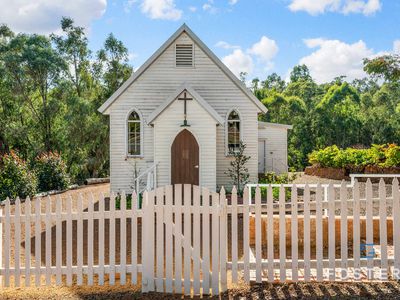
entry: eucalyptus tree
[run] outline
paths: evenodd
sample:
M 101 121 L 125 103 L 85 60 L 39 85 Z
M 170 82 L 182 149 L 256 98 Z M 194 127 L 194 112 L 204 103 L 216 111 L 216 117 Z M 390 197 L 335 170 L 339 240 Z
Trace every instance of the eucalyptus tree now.
M 29 130 L 33 138 L 38 138 L 45 150 L 49 151 L 57 146 L 57 120 L 58 114 L 62 108 L 62 103 L 53 97 L 52 90 L 58 85 L 61 74 L 66 70 L 67 65 L 64 59 L 60 57 L 53 47 L 49 38 L 38 34 L 11 34 L 9 28 L 3 27 L 0 48 L 0 63 L 5 76 L 8 78 L 13 100 L 20 103 L 30 112 L 31 120 L 21 120 L 21 122 L 31 122 Z M 8 32 L 8 36 L 4 36 L 4 32 Z

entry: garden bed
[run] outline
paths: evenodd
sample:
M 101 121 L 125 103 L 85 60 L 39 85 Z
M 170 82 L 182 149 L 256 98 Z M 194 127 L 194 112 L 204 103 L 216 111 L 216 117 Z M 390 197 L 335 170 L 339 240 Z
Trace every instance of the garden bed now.
M 306 167 L 304 174 L 305 173 L 307 175 L 336 180 L 350 180 L 349 174 L 355 173 L 350 170 L 342 168 L 325 167 L 313 166 Z M 400 167 L 388 167 L 370 166 L 366 166 L 362 172 L 356 172 L 359 174 L 400 174 Z M 368 178 L 357 178 L 357 180 L 361 182 L 365 182 Z M 387 178 L 384 182 L 391 183 L 392 178 Z M 375 181 L 371 179 L 374 183 L 380 180 L 378 177 Z
M 324 167 L 312 166 L 308 166 L 310 167 L 306 167 L 305 172 L 306 175 L 308 175 L 337 180 L 348 180 L 350 179 L 345 169 L 341 168 Z
M 309 156 L 309 162 L 313 166 L 305 168 L 305 174 L 315 176 L 337 180 L 348 180 L 350 174 L 400 174 L 400 147 L 395 144 L 386 144 L 382 145 L 373 145 L 368 149 L 356 149 L 354 148 L 340 149 L 335 145 L 314 151 Z

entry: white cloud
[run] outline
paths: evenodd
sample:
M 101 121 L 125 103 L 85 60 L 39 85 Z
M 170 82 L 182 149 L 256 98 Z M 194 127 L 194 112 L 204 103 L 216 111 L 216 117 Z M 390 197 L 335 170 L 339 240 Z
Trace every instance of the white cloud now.
M 126 13 L 129 13 L 131 10 L 133 6 L 137 1 L 138 0 L 128 0 L 123 3 L 123 8 Z
M 400 54 L 400 40 L 395 40 L 393 43 L 393 52 L 397 54 Z
M 220 48 L 227 49 L 239 49 L 240 47 L 241 46 L 233 45 L 232 45 L 224 41 L 220 41 L 216 43 L 215 46 Z
M 193 6 L 190 6 L 189 9 L 191 12 L 196 12 L 197 11 L 197 7 Z
M 366 1 L 358 0 L 354 0 L 350 1 L 347 1 L 342 10 L 344 14 L 353 13 L 361 13 L 365 15 L 369 15 L 373 14 L 381 9 L 381 5 L 380 0 L 369 0 L 365 2 Z
M 225 56 L 222 60 L 225 65 L 237 76 L 239 76 L 240 72 L 245 72 L 249 74 L 253 71 L 254 63 L 253 65 L 253 60 L 251 56 L 245 53 L 240 49 L 235 49 L 232 54 Z
M 255 43 L 248 51 L 248 53 L 252 54 L 258 57 L 262 62 L 266 63 L 270 63 L 271 61 L 275 56 L 278 52 L 279 49 L 275 40 L 270 39 L 266 36 L 262 36 L 259 42 Z
M 334 12 L 339 12 L 344 14 L 355 13 L 361 13 L 365 15 L 369 15 L 373 14 L 381 9 L 381 4 L 380 0 L 292 0 L 288 7 L 292 11 L 304 11 L 312 15 L 316 15 L 324 13 L 329 11 Z
M 138 54 L 133 52 L 130 52 L 128 55 L 128 60 L 131 62 L 134 60 L 138 57 Z
M 205 3 L 204 3 L 202 7 L 204 11 L 206 11 L 212 14 L 217 13 L 218 9 L 214 6 L 214 0 L 209 0 Z
M 275 57 L 279 50 L 277 43 L 273 40 L 265 36 L 262 36 L 259 41 L 254 44 L 244 52 L 240 47 L 241 46 L 232 45 L 224 41 L 220 41 L 214 46 L 226 49 L 233 49 L 233 52 L 229 55 L 225 56 L 222 60 L 231 70 L 235 75 L 239 75 L 241 72 L 245 72 L 252 76 L 255 74 L 251 74 L 253 71 L 258 72 L 264 72 L 271 69 L 273 66 L 273 58 Z M 255 66 L 254 61 L 256 58 L 258 62 Z
M 328 82 L 340 75 L 345 75 L 350 80 L 357 78 L 361 78 L 365 76 L 365 72 L 363 70 L 363 59 L 374 55 L 373 50 L 368 48 L 366 44 L 361 40 L 352 44 L 348 44 L 338 40 L 327 40 L 320 38 L 315 39 L 307 39 L 303 42 L 310 48 L 318 48 L 309 55 L 300 59 L 299 64 L 303 64 L 307 65 L 313 78 L 318 82 Z
M 229 0 L 229 4 L 231 5 L 235 5 L 238 1 L 239 0 Z
M 107 0 L 71 0 L 67 1 L 61 0 L 20 0 L 16 1 L 0 0 L 0 23 L 5 23 L 13 30 L 19 32 L 41 33 L 46 34 L 59 31 L 60 25 L 60 21 L 63 16 L 72 17 L 77 25 L 88 28 L 93 20 L 101 17 L 105 12 L 107 4 Z
M 150 18 L 152 19 L 175 20 L 179 20 L 182 16 L 182 10 L 176 8 L 174 0 L 143 0 L 141 6 L 141 11 Z

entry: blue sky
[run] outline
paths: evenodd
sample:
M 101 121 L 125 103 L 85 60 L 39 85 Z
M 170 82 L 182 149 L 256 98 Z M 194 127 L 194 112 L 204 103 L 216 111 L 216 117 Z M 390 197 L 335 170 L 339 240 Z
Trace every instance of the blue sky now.
M 349 79 L 363 77 L 362 58 L 389 52 L 400 52 L 400 1 L 396 0 L 123 0 L 119 1 L 95 0 L 70 0 L 66 3 L 60 0 L 38 0 L 33 4 L 27 0 L 21 0 L 10 4 L 4 0 L 0 0 L 0 6 L 5 8 L 0 12 L 0 23 L 7 23 L 16 31 L 24 31 L 46 33 L 57 31 L 59 18 L 64 15 L 72 16 L 77 23 L 88 28 L 90 45 L 93 50 L 99 49 L 107 35 L 111 32 L 128 47 L 131 59 L 130 63 L 137 69 L 183 22 L 187 23 L 192 29 L 236 74 L 240 71 L 248 71 L 249 79 L 257 76 L 262 79 L 272 72 L 276 72 L 285 78 L 292 67 L 299 63 L 307 63 L 313 76 L 320 82 L 328 81 L 341 74 L 347 75 Z

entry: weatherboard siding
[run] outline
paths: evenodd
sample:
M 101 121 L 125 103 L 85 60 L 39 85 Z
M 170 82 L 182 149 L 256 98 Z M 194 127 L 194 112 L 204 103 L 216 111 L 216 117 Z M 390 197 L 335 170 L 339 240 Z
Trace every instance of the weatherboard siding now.
M 273 171 L 279 173 L 285 173 L 288 171 L 287 150 L 287 129 L 271 126 L 266 127 L 258 130 L 258 136 L 260 141 L 265 140 L 266 150 L 265 167 L 265 171 Z
M 154 142 L 155 154 L 155 161 L 159 162 L 158 169 L 158 185 L 162 186 L 171 184 L 171 146 L 176 136 L 184 129 L 189 130 L 195 138 L 199 146 L 199 184 L 212 190 L 215 190 L 216 184 L 216 122 L 209 114 L 196 100 L 188 101 L 187 106 L 190 127 L 181 127 L 183 120 L 183 110 L 182 101 L 176 100 L 156 118 L 154 122 L 155 144 Z
M 258 131 L 257 118 L 258 108 L 216 64 L 195 44 L 194 49 L 194 67 L 186 68 L 175 68 L 175 42 L 152 64 L 148 68 L 127 90 L 118 97 L 108 110 L 110 114 L 110 127 L 111 189 L 115 191 L 131 189 L 133 181 L 133 163 L 137 162 L 137 167 L 142 173 L 154 160 L 154 144 L 158 142 L 154 137 L 154 128 L 144 123 L 144 152 L 142 158 L 126 158 L 126 119 L 128 112 L 134 108 L 140 111 L 144 120 L 172 93 L 184 82 L 188 82 L 213 108 L 225 120 L 227 112 L 234 108 L 238 110 L 242 119 L 242 137 L 247 146 L 247 155 L 251 156 L 248 166 L 252 182 L 256 182 L 257 178 L 258 156 Z M 217 139 L 216 152 L 216 182 L 218 186 L 229 185 L 230 179 L 224 174 L 229 166 L 230 158 L 225 156 L 225 129 L 219 125 L 216 130 Z M 189 37 L 184 33 L 177 39 L 176 43 L 186 42 Z M 170 149 L 165 149 L 165 155 L 170 155 Z M 188 117 L 189 123 L 192 117 L 189 113 Z M 166 182 L 162 177 L 160 182 Z

